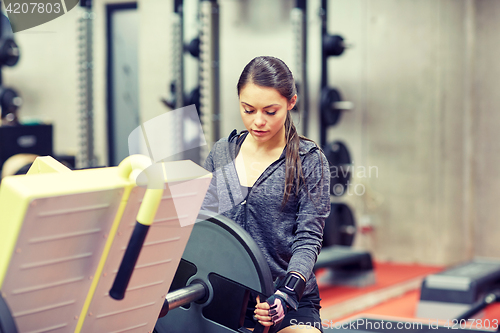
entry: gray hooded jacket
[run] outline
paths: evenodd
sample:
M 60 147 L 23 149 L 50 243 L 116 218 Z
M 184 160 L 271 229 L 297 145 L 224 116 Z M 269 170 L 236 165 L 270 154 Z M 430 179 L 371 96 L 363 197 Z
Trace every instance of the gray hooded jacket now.
M 297 195 L 294 187 L 289 190 L 290 195 L 287 204 L 282 208 L 282 200 L 285 189 L 285 152 L 263 172 L 250 190 L 241 186 L 234 162 L 242 142 L 248 133 L 244 131 L 238 135 L 235 129 L 228 138 L 224 138 L 215 143 L 203 166 L 214 175 L 201 208 L 226 216 L 240 225 L 250 234 L 262 251 L 268 263 L 274 279 L 285 276 L 287 272 L 295 271 L 303 275 L 307 280 L 304 296 L 316 287 L 316 279 L 312 271 L 321 248 L 325 219 L 329 216 L 330 210 L 329 188 L 330 184 L 329 166 L 326 157 L 313 142 L 301 140 L 299 152 L 305 181 Z

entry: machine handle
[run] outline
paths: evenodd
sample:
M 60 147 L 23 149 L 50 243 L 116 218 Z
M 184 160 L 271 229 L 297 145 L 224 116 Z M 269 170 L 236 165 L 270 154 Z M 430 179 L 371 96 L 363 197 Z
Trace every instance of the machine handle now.
M 163 189 L 147 189 L 137 216 L 137 220 L 134 229 L 113 284 L 108 294 L 114 299 L 119 300 L 123 299 L 132 274 L 139 256 L 150 226 L 152 223 L 162 197 Z

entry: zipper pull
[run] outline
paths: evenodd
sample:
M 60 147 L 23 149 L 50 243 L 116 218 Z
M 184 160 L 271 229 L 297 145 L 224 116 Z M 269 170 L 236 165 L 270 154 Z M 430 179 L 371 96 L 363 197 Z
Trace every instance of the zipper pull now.
M 246 199 L 243 201 L 242 201 L 240 205 L 244 205 L 246 203 Z

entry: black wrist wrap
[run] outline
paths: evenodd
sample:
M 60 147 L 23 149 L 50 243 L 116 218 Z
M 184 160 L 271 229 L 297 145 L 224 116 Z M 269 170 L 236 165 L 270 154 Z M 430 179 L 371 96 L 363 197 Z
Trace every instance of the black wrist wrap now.
M 276 288 L 283 293 L 286 294 L 285 300 L 288 306 L 293 309 L 297 311 L 299 301 L 302 297 L 306 284 L 299 274 L 293 272 L 289 272 L 285 277 L 285 278 L 278 281 Z

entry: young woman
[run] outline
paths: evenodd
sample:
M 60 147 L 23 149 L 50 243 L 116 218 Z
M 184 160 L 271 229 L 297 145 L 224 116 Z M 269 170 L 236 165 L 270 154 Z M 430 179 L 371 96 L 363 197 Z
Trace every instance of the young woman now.
M 263 252 L 275 281 L 276 293 L 266 300 L 258 300 L 244 324 L 251 329 L 257 320 L 265 326 L 272 326 L 271 331 L 281 333 L 296 332 L 306 328 L 308 333 L 321 331 L 320 308 L 320 299 L 315 276 L 312 271 L 321 247 L 324 223 L 330 212 L 329 185 L 330 180 L 328 163 L 322 152 L 314 142 L 297 134 L 290 112 L 297 100 L 296 87 L 292 74 L 284 62 L 274 57 L 256 57 L 244 68 L 237 85 L 240 104 L 240 111 L 246 130 L 238 134 L 235 130 L 226 138 L 219 140 L 214 146 L 205 163 L 205 168 L 213 173 L 213 178 L 202 207 L 230 218 L 240 225 L 252 236 Z

